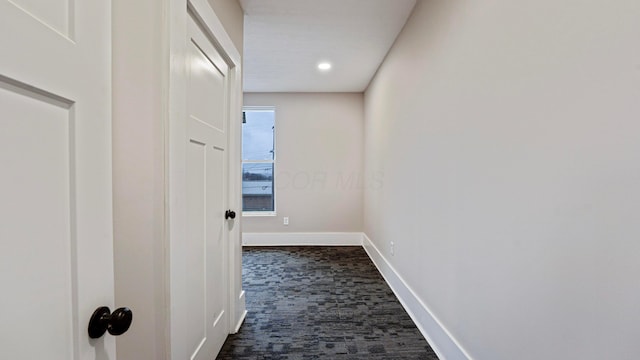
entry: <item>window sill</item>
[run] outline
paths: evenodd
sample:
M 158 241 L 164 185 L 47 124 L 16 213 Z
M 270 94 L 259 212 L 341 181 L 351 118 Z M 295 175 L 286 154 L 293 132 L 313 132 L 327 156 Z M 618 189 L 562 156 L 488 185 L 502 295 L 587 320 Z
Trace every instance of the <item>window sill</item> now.
M 276 216 L 276 212 L 262 211 L 253 211 L 249 212 L 243 212 L 242 215 L 244 217 L 274 217 Z

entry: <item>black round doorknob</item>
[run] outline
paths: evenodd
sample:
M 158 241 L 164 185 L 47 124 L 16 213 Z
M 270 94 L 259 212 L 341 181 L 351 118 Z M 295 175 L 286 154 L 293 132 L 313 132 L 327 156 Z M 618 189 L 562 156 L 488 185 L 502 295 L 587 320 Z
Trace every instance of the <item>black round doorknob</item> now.
M 125 307 L 116 309 L 112 314 L 108 307 L 99 307 L 93 314 L 90 320 L 88 330 L 89 336 L 94 339 L 99 338 L 107 331 L 112 335 L 117 336 L 126 332 L 129 328 L 132 322 L 133 315 L 131 310 Z
M 230 210 L 226 210 L 225 215 L 225 219 L 235 219 L 236 215 L 235 211 Z

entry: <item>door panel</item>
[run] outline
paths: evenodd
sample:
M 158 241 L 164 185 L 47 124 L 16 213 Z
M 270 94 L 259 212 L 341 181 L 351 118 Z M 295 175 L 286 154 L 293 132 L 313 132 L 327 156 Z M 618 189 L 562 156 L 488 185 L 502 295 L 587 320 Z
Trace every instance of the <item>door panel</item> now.
M 199 349 L 206 337 L 206 310 L 205 306 L 206 298 L 206 274 L 205 270 L 206 260 L 206 227 L 205 223 L 206 213 L 206 156 L 207 148 L 206 144 L 190 140 L 187 150 L 187 202 L 189 206 L 187 210 L 188 229 L 187 246 L 187 260 L 189 276 L 187 278 L 187 321 L 189 326 L 187 327 L 190 349 Z
M 200 120 L 223 132 L 225 131 L 224 125 L 224 113 L 215 110 L 220 109 L 224 109 L 225 92 L 225 76 L 228 69 L 222 59 L 218 59 L 219 69 L 213 61 L 209 59 L 193 40 L 189 45 L 192 74 L 189 91 L 193 94 L 208 94 L 205 96 L 189 97 L 189 112 L 191 116 Z
M 8 1 L 24 12 L 45 25 L 55 30 L 65 36 L 69 36 L 70 24 L 70 17 L 72 16 L 73 4 L 73 0 L 50 0 L 46 1 L 34 0 L 10 0 Z
M 28 333 L 38 339 L 45 339 L 43 344 L 60 358 L 72 359 L 73 350 L 73 325 L 72 318 L 76 317 L 72 304 L 76 288 L 73 282 L 76 269 L 72 254 L 76 242 L 71 233 L 70 180 L 70 123 L 68 107 L 5 83 L 0 86 L 0 107 L 4 113 L 13 115 L 2 120 L 3 124 L 0 134 L 0 164 L 12 171 L 3 171 L 0 177 L 0 197 L 5 206 L 0 206 L 0 218 L 2 222 L 3 259 L 0 263 L 0 282 L 3 286 L 3 309 L 13 309 L 6 312 L 4 321 L 20 326 L 16 334 L 2 334 L 2 340 L 11 339 L 14 349 L 24 349 L 13 355 L 29 358 L 28 353 L 35 357 L 32 338 L 23 336 Z M 49 335 L 50 329 L 45 327 L 35 327 L 23 319 L 45 319 L 59 325 L 53 335 Z M 30 306 L 24 306 L 25 299 L 38 299 Z M 10 284 L 8 292 L 4 284 Z
M 196 22 L 190 16 L 188 26 L 188 45 L 187 122 L 187 218 L 187 259 L 189 279 L 187 286 L 188 321 L 188 355 L 190 359 L 210 359 L 218 353 L 228 335 L 229 319 L 227 308 L 228 297 L 227 232 L 224 216 L 226 205 L 227 152 L 228 90 L 228 66 Z
M 208 228 L 211 229 L 210 246 L 212 250 L 210 253 L 211 259 L 208 263 L 209 268 L 207 272 L 208 276 L 207 282 L 209 298 L 208 308 L 210 309 L 209 325 L 213 328 L 217 337 L 217 342 L 224 342 L 228 333 L 228 317 L 226 310 L 228 295 L 227 252 L 227 237 L 224 216 L 224 211 L 227 207 L 223 205 L 223 207 L 213 209 L 213 213 L 208 216 L 209 224 Z M 224 149 L 215 146 L 209 151 L 208 172 L 210 190 L 207 195 L 209 204 L 226 204 L 225 197 L 226 193 L 225 182 L 227 171 L 221 172 L 226 166 Z
M 76 4 L 71 0 L 36 1 L 32 0 L 0 1 L 0 167 L 0 283 L 2 287 L 0 309 L 4 309 L 3 325 L 0 329 L 0 359 L 114 359 L 114 342 L 111 337 L 90 341 L 87 332 L 88 321 L 95 308 L 102 305 L 113 306 L 113 269 L 111 199 L 110 1 Z

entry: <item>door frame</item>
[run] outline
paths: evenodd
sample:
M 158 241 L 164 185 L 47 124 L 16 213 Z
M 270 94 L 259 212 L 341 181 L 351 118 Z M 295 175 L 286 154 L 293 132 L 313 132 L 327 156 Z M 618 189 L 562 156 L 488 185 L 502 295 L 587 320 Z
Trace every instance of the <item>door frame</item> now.
M 168 80 L 164 91 L 165 105 L 165 143 L 169 144 L 165 148 L 166 204 L 165 208 L 166 224 L 165 260 L 168 265 L 165 271 L 168 307 L 167 352 L 171 359 L 182 359 L 188 350 L 184 341 L 180 341 L 185 324 L 181 311 L 186 305 L 172 295 L 176 292 L 184 292 L 184 280 L 171 277 L 175 275 L 171 268 L 186 268 L 180 246 L 176 246 L 177 242 L 186 237 L 186 197 L 184 191 L 186 184 L 186 148 L 187 86 L 186 55 L 187 21 L 190 12 L 201 26 L 229 66 L 229 83 L 228 154 L 227 203 L 229 208 L 241 214 L 241 171 L 240 167 L 241 149 L 242 91 L 242 61 L 241 56 L 219 19 L 206 0 L 166 1 L 166 24 L 164 37 L 168 40 Z M 241 215 L 232 221 L 226 221 L 228 233 L 227 257 L 229 294 L 227 309 L 229 316 L 229 333 L 237 332 L 246 315 L 245 296 L 241 282 Z

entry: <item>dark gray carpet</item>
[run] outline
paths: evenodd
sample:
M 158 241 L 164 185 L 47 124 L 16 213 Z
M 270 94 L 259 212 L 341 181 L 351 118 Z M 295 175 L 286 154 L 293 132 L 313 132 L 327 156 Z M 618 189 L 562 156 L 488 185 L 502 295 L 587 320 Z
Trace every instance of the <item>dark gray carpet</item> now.
M 243 286 L 246 292 L 248 315 L 239 333 L 229 337 L 217 359 L 259 360 L 274 359 L 288 360 L 297 359 L 380 360 L 384 359 L 431 360 L 438 359 L 361 247 L 258 247 L 243 249 Z

